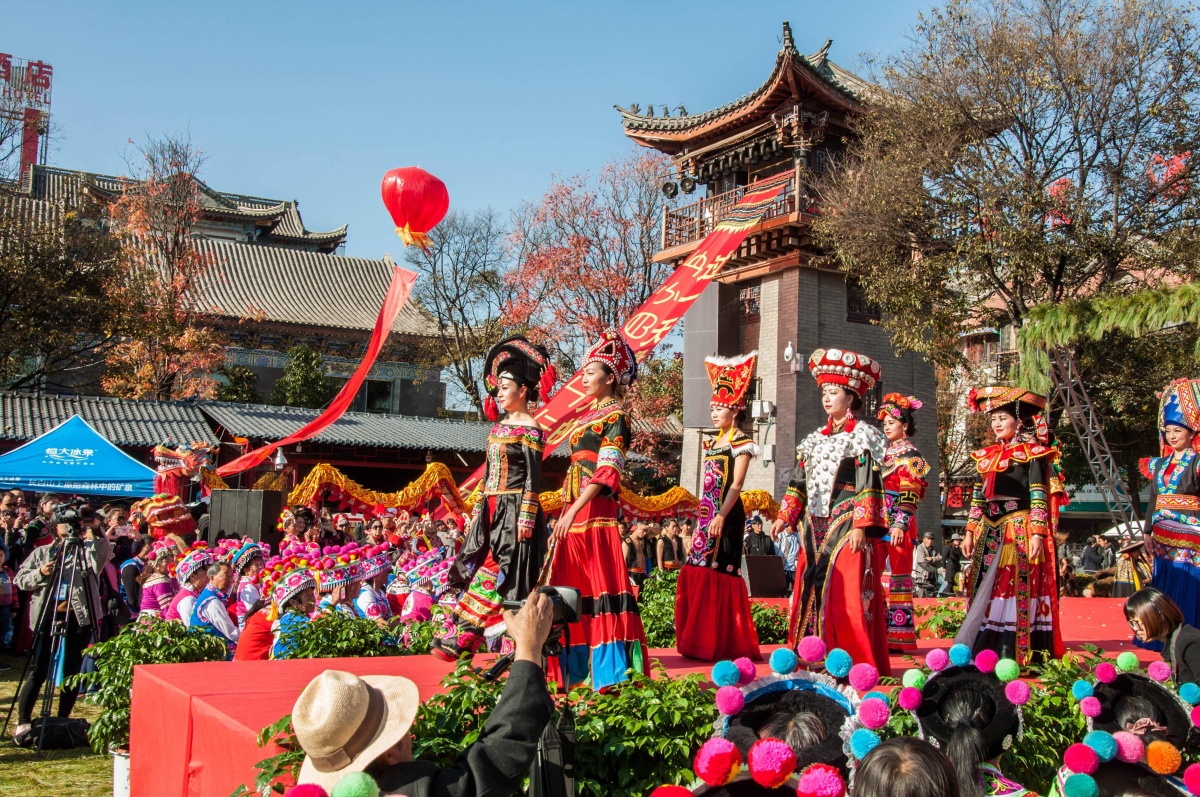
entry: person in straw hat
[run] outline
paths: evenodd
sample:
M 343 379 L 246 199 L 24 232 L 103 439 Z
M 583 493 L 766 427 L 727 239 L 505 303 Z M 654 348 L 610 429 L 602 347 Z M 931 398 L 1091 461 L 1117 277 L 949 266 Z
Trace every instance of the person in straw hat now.
M 296 736 L 306 755 L 296 783 L 315 784 L 331 792 L 340 780 L 357 772 L 372 776 L 383 793 L 399 792 L 414 797 L 467 797 L 471 795 L 516 793 L 535 758 L 538 742 L 553 712 L 542 666 L 542 648 L 553 624 L 550 598 L 537 592 L 530 595 L 520 613 L 504 612 L 506 626 L 515 643 L 515 657 L 504 690 L 478 738 L 449 768 L 440 768 L 430 762 L 413 760 L 410 730 L 420 704 L 417 686 L 402 676 L 359 675 L 328 669 L 309 682 L 297 700 L 291 714 Z

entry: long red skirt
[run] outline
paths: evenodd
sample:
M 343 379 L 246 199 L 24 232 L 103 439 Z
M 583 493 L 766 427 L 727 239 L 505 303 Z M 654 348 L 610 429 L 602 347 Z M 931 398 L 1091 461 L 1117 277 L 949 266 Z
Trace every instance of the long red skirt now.
M 569 624 L 567 645 L 562 658 L 549 661 L 549 677 L 561 685 L 571 686 L 590 678 L 592 687 L 597 690 L 627 680 L 627 670 L 647 672 L 647 656 L 645 635 L 626 566 L 616 522 L 617 504 L 612 498 L 596 497 L 578 513 L 566 538 L 550 551 L 551 562 L 550 585 L 575 587 L 581 592 L 580 622 Z
M 678 580 L 675 620 L 677 647 L 679 653 L 687 657 L 711 662 L 746 657 L 756 661 L 762 660 L 757 634 L 753 621 L 746 582 L 738 575 L 726 574 L 707 567 L 684 565 Z
M 844 538 L 834 554 L 832 562 L 825 574 L 822 598 L 819 605 L 801 606 L 802 591 L 799 576 L 806 568 L 805 547 L 800 548 L 797 566 L 797 583 L 792 596 L 789 615 L 789 643 L 793 648 L 803 636 L 814 634 L 821 637 L 829 649 L 841 648 L 851 655 L 855 663 L 871 663 L 882 676 L 891 676 L 887 639 L 888 610 L 886 593 L 882 586 L 882 575 L 887 561 L 888 547 L 885 541 L 868 539 L 867 549 L 859 553 L 851 553 Z M 804 533 L 811 534 L 812 530 L 806 521 Z M 850 523 L 850 517 L 843 517 L 840 522 Z

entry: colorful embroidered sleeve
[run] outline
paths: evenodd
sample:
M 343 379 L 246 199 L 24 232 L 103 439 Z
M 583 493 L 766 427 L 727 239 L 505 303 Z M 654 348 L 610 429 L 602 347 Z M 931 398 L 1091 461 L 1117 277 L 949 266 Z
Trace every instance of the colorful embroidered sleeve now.
M 855 460 L 857 492 L 854 501 L 854 516 L 852 524 L 853 528 L 862 529 L 881 535 L 886 532 L 887 522 L 885 510 L 886 502 L 879 465 L 870 453 L 863 453 Z
M 981 477 L 976 479 L 973 487 L 965 532 L 969 534 L 977 534 L 982 531 L 982 525 L 985 502 L 982 479 Z
M 594 472 L 588 484 L 599 483 L 613 495 L 617 495 L 625 462 L 625 455 L 630 438 L 628 419 L 624 412 L 614 412 L 605 419 Z
M 1052 511 L 1046 469 L 1047 463 L 1044 458 L 1039 457 L 1030 460 L 1028 467 L 1028 472 L 1030 496 L 1030 526 L 1033 533 L 1046 538 L 1052 534 Z
M 789 525 L 798 527 L 806 506 L 807 494 L 805 461 L 802 453 L 798 450 L 795 468 L 781 504 L 779 516 Z
M 890 528 L 897 528 L 907 532 L 913 530 L 917 508 L 927 489 L 927 483 L 924 477 L 930 468 L 922 457 L 911 457 L 899 466 L 897 474 L 899 478 L 898 492 L 889 517 Z
M 540 430 L 531 428 L 526 431 L 523 437 L 522 450 L 525 458 L 526 470 L 518 519 L 518 528 L 524 530 L 534 530 L 540 506 L 539 492 L 540 486 L 540 469 L 544 447 L 544 433 Z

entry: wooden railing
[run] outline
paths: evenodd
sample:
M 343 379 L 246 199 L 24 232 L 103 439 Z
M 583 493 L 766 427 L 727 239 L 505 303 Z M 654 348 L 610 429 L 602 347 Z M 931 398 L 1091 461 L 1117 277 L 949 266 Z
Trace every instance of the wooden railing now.
M 711 233 L 716 224 L 721 221 L 752 186 L 746 186 L 709 197 L 702 198 L 698 202 L 675 209 L 666 209 L 663 218 L 662 249 L 666 250 L 678 246 L 699 241 Z M 762 221 L 796 212 L 796 184 L 794 180 L 788 183 L 784 190 L 764 212 Z

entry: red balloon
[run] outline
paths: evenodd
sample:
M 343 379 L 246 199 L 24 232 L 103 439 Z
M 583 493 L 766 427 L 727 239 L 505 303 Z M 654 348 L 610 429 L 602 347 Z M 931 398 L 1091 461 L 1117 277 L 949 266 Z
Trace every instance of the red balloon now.
M 406 245 L 416 244 L 427 249 L 428 238 L 427 233 L 443 219 L 449 209 L 449 198 L 445 184 L 439 179 L 418 167 L 403 167 L 388 171 L 383 178 L 381 188 L 382 198 L 396 226 L 396 231 Z

